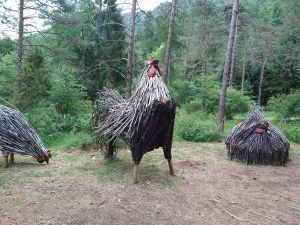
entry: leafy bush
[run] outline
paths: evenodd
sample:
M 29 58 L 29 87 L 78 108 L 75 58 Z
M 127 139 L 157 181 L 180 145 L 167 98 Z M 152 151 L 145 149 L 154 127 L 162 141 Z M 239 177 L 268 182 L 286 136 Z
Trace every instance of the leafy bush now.
M 179 78 L 172 82 L 171 91 L 172 95 L 177 103 L 177 104 L 181 105 L 186 103 L 190 101 L 199 91 L 197 87 L 193 82 L 186 79 L 180 78 Z
M 273 111 L 276 112 L 279 117 L 282 118 L 296 117 L 300 120 L 300 90 L 297 90 L 288 95 L 282 95 L 275 97 L 273 97 L 269 100 L 268 105 L 268 109 Z
M 90 101 L 86 101 L 82 100 L 77 102 L 77 109 L 79 110 L 74 113 L 70 114 L 62 114 L 58 112 L 56 108 L 53 104 L 36 107 L 28 110 L 25 114 L 28 120 L 31 125 L 38 133 L 46 144 L 52 143 L 56 139 L 60 136 L 65 133 L 74 132 L 84 132 L 89 133 L 91 129 L 90 122 L 91 120 L 92 104 Z
M 76 113 L 78 110 L 77 106 L 79 106 L 77 103 L 86 95 L 84 87 L 81 85 L 79 83 L 75 78 L 70 69 L 65 68 L 61 68 L 58 72 L 61 78 L 53 82 L 52 87 L 50 91 L 50 101 L 54 103 L 56 108 L 59 113 L 64 114 Z
M 15 64 L 16 54 L 14 53 L 11 53 L 7 54 L 0 59 L 0 97 L 4 98 L 5 100 L 10 101 L 13 99 L 13 94 L 15 79 L 15 72 L 16 74 L 15 68 Z
M 216 121 L 216 116 L 212 115 L 206 115 L 200 112 L 196 112 L 188 113 L 185 109 L 181 109 L 178 115 L 177 116 L 175 123 L 175 138 L 184 139 L 182 140 L 200 142 L 217 141 L 221 139 L 221 136 L 217 131 L 215 127 Z
M 232 119 L 234 115 L 247 112 L 249 110 L 249 106 L 253 103 L 252 102 L 249 96 L 243 95 L 245 94 L 241 91 L 231 88 L 229 88 L 227 92 L 226 105 L 226 118 L 228 119 Z
M 210 113 L 216 114 L 218 111 L 219 103 L 220 87 L 215 86 L 204 92 L 199 96 L 193 97 L 195 98 L 183 107 L 188 111 L 186 112 L 194 112 L 201 111 L 207 114 L 212 114 Z M 234 115 L 247 112 L 252 102 L 250 97 L 244 95 L 243 92 L 232 88 L 229 88 L 227 92 L 226 105 L 226 119 L 232 119 Z
M 36 48 L 28 54 L 23 66 L 22 72 L 20 78 L 21 89 L 20 98 L 20 107 L 24 109 L 29 109 L 27 108 L 35 107 L 41 100 L 46 98 L 51 87 L 51 79 L 50 72 L 45 66 L 45 59 L 43 54 L 41 50 Z

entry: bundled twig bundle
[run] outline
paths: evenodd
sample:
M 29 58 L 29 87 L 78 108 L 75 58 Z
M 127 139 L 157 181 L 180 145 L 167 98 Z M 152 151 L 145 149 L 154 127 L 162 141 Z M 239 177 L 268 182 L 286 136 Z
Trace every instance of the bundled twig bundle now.
M 6 106 L 0 105 L 0 149 L 4 155 L 11 153 L 16 153 L 24 155 L 29 155 L 35 157 L 40 162 L 46 161 L 48 163 L 50 156 L 50 152 L 47 152 L 41 140 L 32 127 L 28 123 L 26 119 L 22 113 L 16 109 L 12 109 Z
M 289 142 L 285 136 L 275 127 L 269 124 L 269 122 L 263 116 L 259 108 L 254 107 L 251 111 L 248 119 L 234 127 L 230 134 L 226 137 L 225 143 L 228 151 L 228 155 L 231 159 L 235 157 L 244 162 L 248 164 L 251 163 L 260 163 L 264 164 L 277 162 L 282 165 L 286 164 L 289 154 L 289 149 L 290 147 Z
M 158 65 L 158 60 L 155 59 L 146 65 L 139 79 L 136 91 L 130 99 L 126 101 L 121 97 L 117 91 L 106 89 L 99 92 L 95 104 L 94 116 L 93 120 L 94 124 L 94 129 L 98 144 L 104 144 L 106 148 L 101 148 L 106 156 L 112 155 L 115 150 L 115 141 L 119 136 L 129 145 L 135 165 L 139 165 L 144 153 L 151 151 L 159 147 L 163 147 L 165 158 L 168 159 L 171 174 L 174 174 L 171 159 L 171 148 L 176 106 L 165 84 L 160 77 L 161 71 Z

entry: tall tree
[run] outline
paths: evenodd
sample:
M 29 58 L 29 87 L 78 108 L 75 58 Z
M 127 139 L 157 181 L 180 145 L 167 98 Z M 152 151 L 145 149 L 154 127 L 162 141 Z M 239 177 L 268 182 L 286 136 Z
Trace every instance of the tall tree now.
M 177 0 L 172 0 L 171 13 L 169 24 L 169 27 L 168 36 L 166 49 L 165 60 L 165 73 L 164 80 L 167 85 L 169 82 L 169 78 L 170 66 L 171 58 L 172 40 L 174 28 L 174 24 L 175 16 L 176 12 Z
M 225 109 L 226 95 L 227 91 L 230 68 L 231 61 L 232 57 L 233 47 L 235 36 L 234 38 L 236 26 L 236 21 L 238 13 L 239 0 L 233 0 L 233 5 L 231 21 L 228 39 L 227 49 L 224 67 L 223 75 L 222 84 L 219 103 L 218 122 L 219 127 L 219 131 L 223 132 L 224 130 Z
M 18 38 L 18 48 L 16 66 L 16 70 L 15 97 L 15 104 L 18 106 L 20 103 L 20 98 L 21 86 L 20 79 L 22 63 L 23 53 L 23 45 L 24 27 L 24 0 L 20 0 L 19 5 L 19 19 Z
M 126 97 L 127 99 L 131 97 L 132 80 L 133 74 L 133 59 L 134 41 L 135 30 L 136 12 L 136 4 L 137 0 L 132 0 L 131 20 L 130 24 L 129 41 L 128 52 L 127 63 L 127 67 L 128 73 L 127 71 L 126 90 Z
M 126 78 L 126 50 L 127 45 L 125 39 L 125 27 L 123 23 L 123 18 L 120 11 L 116 5 L 116 0 L 99 1 L 93 0 L 83 0 L 71 5 L 69 1 L 61 6 L 61 10 L 54 12 L 49 18 L 49 22 L 52 26 L 49 32 L 54 33 L 49 44 L 53 48 L 59 53 L 54 59 L 58 63 L 73 66 L 77 77 L 86 88 L 87 92 L 87 98 L 94 99 L 97 91 L 105 86 L 117 87 L 123 94 L 125 90 L 123 83 Z
M 247 60 L 246 62 L 247 48 L 248 37 L 248 33 L 247 31 L 244 35 L 244 39 L 243 52 L 243 56 L 242 71 L 241 89 L 242 90 L 244 89 L 244 85 L 246 73 L 246 66 Z M 249 29 L 250 28 L 246 29 L 249 30 Z
M 39 101 L 48 96 L 48 91 L 50 90 L 51 84 L 50 85 L 51 77 L 49 71 L 45 67 L 45 59 L 43 54 L 41 50 L 35 47 L 28 53 L 24 59 L 22 73 L 20 77 L 21 92 L 20 95 L 21 97 L 19 106 L 23 109 L 26 109 L 37 105 Z
M 268 55 L 267 55 L 264 60 L 260 70 L 259 81 L 259 85 L 258 90 L 259 88 L 258 95 L 258 105 L 261 105 L 262 101 L 261 103 L 262 97 L 262 89 L 263 81 L 265 72 L 266 62 L 267 64 Z
M 235 58 L 235 54 L 237 45 L 237 41 L 238 37 L 237 38 L 238 22 L 238 15 L 237 15 L 235 27 L 235 31 L 234 38 L 232 54 L 231 59 L 230 71 L 229 78 L 229 86 L 232 87 L 234 80 L 234 74 Z

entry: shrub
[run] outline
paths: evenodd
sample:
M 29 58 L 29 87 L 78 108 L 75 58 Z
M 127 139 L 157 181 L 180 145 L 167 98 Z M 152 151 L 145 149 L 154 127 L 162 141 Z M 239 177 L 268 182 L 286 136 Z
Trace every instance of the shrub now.
M 232 119 L 234 115 L 236 115 L 242 113 L 248 112 L 249 108 L 249 107 L 252 103 L 252 102 L 249 96 L 243 95 L 245 94 L 241 91 L 231 88 L 229 88 L 227 92 L 226 107 L 226 118 L 228 119 Z
M 56 139 L 64 133 L 75 132 L 84 132 L 89 133 L 91 129 L 90 123 L 91 119 L 91 113 L 92 103 L 89 101 L 82 101 L 77 102 L 77 111 L 71 114 L 62 114 L 57 111 L 56 107 L 52 104 L 45 106 L 41 106 L 28 110 L 25 114 L 28 120 L 31 125 L 38 133 L 45 142 L 49 143 Z
M 300 114 L 300 90 L 296 90 L 288 95 L 280 95 L 276 97 L 273 97 L 269 100 L 267 108 L 277 113 L 277 115 L 281 118 L 297 117 L 299 120 Z
M 219 102 L 220 88 L 215 86 L 214 86 L 199 96 L 193 97 L 195 98 L 183 107 L 188 111 L 186 112 L 194 112 L 201 111 L 207 114 L 215 114 L 218 112 Z M 229 87 L 227 94 L 226 103 L 226 119 L 233 119 L 234 115 L 247 112 L 252 102 L 250 97 L 244 95 L 243 92 Z
M 181 109 L 178 114 L 175 123 L 175 137 L 188 141 L 203 142 L 213 141 L 217 141 L 221 139 L 221 135 L 217 132 L 215 127 L 216 121 L 216 116 L 212 115 L 206 115 L 200 112 L 196 112 L 188 113 L 185 109 Z
M 62 78 L 53 82 L 52 87 L 50 91 L 50 101 L 54 103 L 58 112 L 62 114 L 69 114 L 78 111 L 77 104 L 86 95 L 84 87 L 81 85 L 79 83 L 74 77 L 71 71 L 65 69 L 60 71 L 63 73 L 59 75 L 63 77 Z
M 198 89 L 194 83 L 188 80 L 180 78 L 179 78 L 172 82 L 171 91 L 172 95 L 177 103 L 177 104 L 181 105 L 190 101 L 197 93 L 197 89 Z

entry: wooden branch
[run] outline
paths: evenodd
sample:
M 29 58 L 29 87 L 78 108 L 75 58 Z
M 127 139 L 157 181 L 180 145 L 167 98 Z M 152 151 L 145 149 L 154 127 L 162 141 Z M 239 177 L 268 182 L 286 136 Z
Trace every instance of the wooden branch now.
M 232 217 L 238 220 L 240 220 L 242 219 L 238 217 L 231 213 L 225 209 L 221 208 L 223 211 Z
M 38 44 L 37 45 L 33 44 L 23 44 L 23 46 L 28 46 L 33 47 L 31 46 L 36 47 L 41 47 L 53 52 L 57 54 L 60 53 L 44 45 Z
M 300 208 L 292 207 L 289 208 L 299 211 L 300 211 Z
M 251 213 L 267 218 L 281 223 L 283 222 L 275 218 L 268 216 L 264 215 L 260 213 L 254 212 L 256 211 L 249 210 L 249 212 L 253 212 Z
M 46 38 L 43 34 L 44 33 L 41 33 L 39 29 L 35 26 L 31 24 L 26 24 L 23 26 L 29 26 L 35 28 L 38 33 L 48 42 L 49 42 L 49 39 Z

